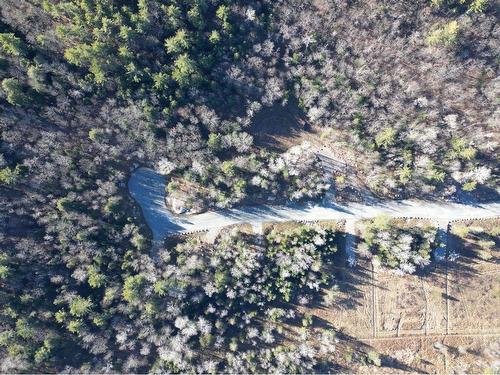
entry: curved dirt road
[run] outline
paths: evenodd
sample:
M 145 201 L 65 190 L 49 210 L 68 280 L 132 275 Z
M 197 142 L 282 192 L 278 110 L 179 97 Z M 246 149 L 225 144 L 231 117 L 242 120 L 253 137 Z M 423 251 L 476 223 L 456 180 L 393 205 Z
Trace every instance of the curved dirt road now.
M 167 234 L 208 230 L 239 223 L 248 223 L 255 225 L 263 222 L 301 220 L 307 221 L 343 219 L 357 219 L 373 217 L 381 214 L 385 214 L 395 217 L 417 217 L 448 221 L 460 219 L 487 218 L 500 216 L 500 203 L 491 203 L 476 205 L 470 205 L 447 202 L 437 202 L 412 200 L 379 202 L 373 204 L 351 203 L 343 205 L 328 202 L 306 205 L 291 204 L 287 206 L 256 206 L 222 210 L 193 215 L 174 215 L 167 208 L 165 204 L 165 177 L 148 168 L 140 168 L 133 172 L 128 184 L 130 194 L 141 206 L 146 221 L 153 233 L 154 240 L 158 241 L 164 238 Z

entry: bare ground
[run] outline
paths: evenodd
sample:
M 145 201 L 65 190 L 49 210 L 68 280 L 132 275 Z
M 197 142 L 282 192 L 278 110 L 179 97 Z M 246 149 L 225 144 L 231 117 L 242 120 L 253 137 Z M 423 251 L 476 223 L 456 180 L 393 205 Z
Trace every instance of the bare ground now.
M 447 252 L 460 251 L 460 258 L 448 265 L 444 262 L 436 262 L 422 274 L 398 276 L 381 269 L 373 268 L 369 260 L 361 258 L 354 268 L 337 267 L 335 274 L 339 287 L 337 300 L 332 307 L 321 306 L 309 309 L 310 313 L 340 331 L 340 346 L 350 347 L 354 351 L 366 352 L 373 350 L 381 354 L 382 366 L 378 368 L 360 363 L 343 354 L 336 359 L 341 369 L 366 373 L 404 373 L 413 372 L 436 373 L 484 373 L 493 369 L 500 362 L 500 317 L 498 313 L 500 306 L 500 265 L 496 262 L 477 259 L 460 249 L 449 248 Z M 499 219 L 479 221 L 486 228 L 499 225 Z M 448 247 L 457 246 L 456 242 L 450 241 Z M 347 348 L 342 348 L 338 352 L 345 353 Z

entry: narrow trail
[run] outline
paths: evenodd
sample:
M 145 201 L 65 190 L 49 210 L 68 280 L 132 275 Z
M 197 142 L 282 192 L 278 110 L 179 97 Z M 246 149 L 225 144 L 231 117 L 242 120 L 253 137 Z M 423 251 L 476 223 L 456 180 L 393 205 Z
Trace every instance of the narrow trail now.
M 161 240 L 169 234 L 205 231 L 235 224 L 248 223 L 254 226 L 266 222 L 335 220 L 346 219 L 352 219 L 356 220 L 384 214 L 394 217 L 408 217 L 450 221 L 464 219 L 480 219 L 496 217 L 500 217 L 500 203 L 496 202 L 478 205 L 470 205 L 448 202 L 441 202 L 410 200 L 400 201 L 383 201 L 370 204 L 365 204 L 354 202 L 341 205 L 331 201 L 324 201 L 320 203 L 307 205 L 293 204 L 282 206 L 261 205 L 208 212 L 195 215 L 174 215 L 167 208 L 165 204 L 165 192 L 166 178 L 150 169 L 144 168 L 138 168 L 132 175 L 128 184 L 129 192 L 141 207 L 146 221 L 152 232 L 155 240 Z
M 472 332 L 463 331 L 459 332 L 446 334 L 444 333 L 426 334 L 428 335 L 420 334 L 403 334 L 399 336 L 390 336 L 368 337 L 362 337 L 357 340 L 368 342 L 379 341 L 390 341 L 414 339 L 427 338 L 433 338 L 440 339 L 438 338 L 461 337 L 500 337 L 500 332 Z
M 377 286 L 377 281 L 376 276 L 375 265 L 372 260 L 371 266 L 371 270 L 372 296 L 372 334 L 373 338 L 377 338 L 378 316 L 377 311 L 378 313 L 378 309 Z
M 347 219 L 345 225 L 346 240 L 345 241 L 345 249 L 347 257 L 347 262 L 350 267 L 355 266 L 357 261 L 356 258 L 356 254 L 355 250 L 356 244 L 355 219 Z
M 450 260 L 449 243 L 449 238 L 450 224 L 449 221 L 446 225 L 445 238 L 441 239 L 444 241 L 445 253 L 444 255 L 446 264 L 445 273 L 446 278 L 445 282 L 446 310 L 446 334 L 449 334 L 451 324 L 450 319 L 450 300 L 449 296 L 450 296 L 449 286 L 450 282 L 449 277 L 449 264 Z
M 444 261 L 447 257 L 448 230 L 449 226 L 449 220 L 439 220 L 437 223 L 438 232 L 437 237 L 439 241 L 439 245 L 434 254 L 436 259 L 440 261 Z

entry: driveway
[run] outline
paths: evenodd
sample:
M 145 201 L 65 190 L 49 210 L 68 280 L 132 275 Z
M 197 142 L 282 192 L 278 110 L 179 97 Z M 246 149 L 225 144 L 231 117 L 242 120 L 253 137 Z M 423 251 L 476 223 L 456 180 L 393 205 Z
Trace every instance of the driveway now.
M 141 207 L 146 221 L 153 233 L 154 240 L 159 241 L 169 234 L 187 232 L 210 230 L 233 224 L 249 223 L 255 226 L 263 222 L 278 221 L 305 221 L 368 218 L 383 214 L 395 217 L 414 217 L 448 221 L 462 219 L 471 219 L 488 218 L 500 216 L 500 203 L 491 203 L 476 205 L 470 205 L 448 202 L 439 202 L 415 200 L 395 201 L 384 201 L 368 205 L 355 202 L 343 205 L 327 202 L 306 205 L 292 204 L 285 206 L 270 206 L 264 205 L 221 210 L 192 215 L 174 215 L 167 208 L 165 204 L 165 191 L 166 177 L 159 174 L 149 168 L 139 168 L 133 172 L 128 184 L 129 192 Z

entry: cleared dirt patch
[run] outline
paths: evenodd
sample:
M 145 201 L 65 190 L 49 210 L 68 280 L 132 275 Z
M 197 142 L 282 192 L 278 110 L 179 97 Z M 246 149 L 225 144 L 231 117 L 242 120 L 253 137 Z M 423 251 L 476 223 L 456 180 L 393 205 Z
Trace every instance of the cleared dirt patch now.
M 425 277 L 414 275 L 407 275 L 403 276 L 378 276 L 378 296 L 377 300 L 378 316 L 378 330 L 379 336 L 396 336 L 412 334 L 444 333 L 446 326 L 445 303 L 445 279 L 436 275 Z
M 379 339 L 365 342 L 382 355 L 382 368 L 377 368 L 360 366 L 357 371 L 361 373 L 406 373 L 410 372 L 443 374 L 448 373 L 486 374 L 493 369 L 498 360 L 498 352 L 500 348 L 500 338 L 491 336 L 485 337 L 461 335 L 457 336 L 437 336 L 390 339 Z
M 500 333 L 500 316 L 499 312 L 500 304 L 500 273 L 464 276 L 453 272 L 450 278 L 450 308 L 451 312 L 450 331 L 486 332 L 496 332 Z
M 308 222 L 289 221 L 283 222 L 268 222 L 263 224 L 264 233 L 266 234 L 273 230 L 281 231 L 281 232 L 295 229 L 300 227 L 304 225 L 309 225 L 316 226 L 321 228 L 334 230 L 338 232 L 343 232 L 345 223 L 345 220 L 320 220 L 322 221 Z
M 299 228 L 302 224 L 298 222 L 292 221 L 289 221 L 285 222 L 268 222 L 263 224 L 263 230 L 264 234 L 267 234 L 273 230 L 275 230 L 281 232 L 287 231 Z

